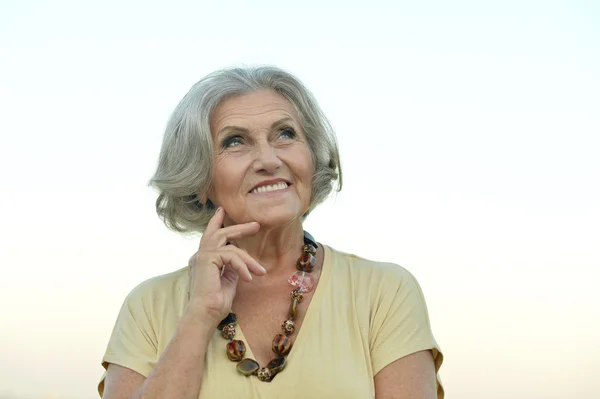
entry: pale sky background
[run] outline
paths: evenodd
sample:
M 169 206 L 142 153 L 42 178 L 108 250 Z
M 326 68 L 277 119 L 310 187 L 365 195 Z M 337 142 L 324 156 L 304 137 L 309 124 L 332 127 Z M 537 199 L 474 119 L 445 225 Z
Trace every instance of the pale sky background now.
M 427 300 L 434 333 L 446 356 L 441 372 L 448 399 L 511 398 L 600 398 L 597 380 L 600 366 L 600 1 L 301 1 L 158 2 L 150 1 L 0 1 L 0 157 L 2 221 L 0 225 L 0 398 L 55 399 L 95 398 L 102 356 L 123 298 L 139 281 L 183 267 L 199 242 L 168 231 L 154 213 L 155 193 L 145 185 L 153 173 L 167 117 L 191 85 L 219 67 L 258 63 L 275 64 L 296 74 L 314 93 L 337 130 L 345 176 L 345 189 L 314 212 L 305 226 L 322 243 L 372 259 L 401 263 L 419 279 Z

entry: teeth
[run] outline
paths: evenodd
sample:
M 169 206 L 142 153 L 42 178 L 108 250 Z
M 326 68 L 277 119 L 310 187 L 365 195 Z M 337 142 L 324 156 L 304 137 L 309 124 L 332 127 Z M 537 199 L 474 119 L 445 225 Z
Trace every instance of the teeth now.
M 261 193 L 273 191 L 280 190 L 287 188 L 287 184 L 284 182 L 280 182 L 272 185 L 261 186 L 251 191 L 254 193 Z

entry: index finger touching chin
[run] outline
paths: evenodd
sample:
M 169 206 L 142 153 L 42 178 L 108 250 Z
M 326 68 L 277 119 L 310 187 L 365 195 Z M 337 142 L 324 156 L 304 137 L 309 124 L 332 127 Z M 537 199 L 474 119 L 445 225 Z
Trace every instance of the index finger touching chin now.
M 220 205 L 215 212 L 213 216 L 209 221 L 205 230 L 202 237 L 209 237 L 213 235 L 216 231 L 220 229 L 223 223 L 224 219 L 224 210 Z

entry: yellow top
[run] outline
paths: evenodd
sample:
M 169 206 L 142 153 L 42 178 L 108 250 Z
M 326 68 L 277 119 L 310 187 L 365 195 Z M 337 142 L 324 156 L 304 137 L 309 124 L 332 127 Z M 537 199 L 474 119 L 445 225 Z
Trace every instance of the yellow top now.
M 432 349 L 437 373 L 443 361 L 443 356 L 432 334 L 425 302 L 421 289 L 414 277 L 404 268 L 395 264 L 374 262 L 324 246 L 324 263 L 320 279 L 283 371 L 270 383 L 261 382 L 255 377 L 246 377 L 238 373 L 234 364 L 226 355 L 224 340 L 216 330 L 207 349 L 205 371 L 199 399 L 230 398 L 314 398 L 359 398 L 374 398 L 374 375 L 388 364 L 411 353 Z M 147 377 L 171 339 L 186 305 L 189 282 L 187 267 L 175 272 L 150 279 L 140 284 L 127 296 L 119 314 L 102 363 L 105 368 L 111 363 L 127 367 Z M 445 397 L 438 374 L 437 381 L 438 399 Z M 244 335 L 238 324 L 236 338 L 245 341 Z M 105 374 L 97 387 L 102 397 Z M 253 358 L 251 350 L 247 347 L 246 357 Z

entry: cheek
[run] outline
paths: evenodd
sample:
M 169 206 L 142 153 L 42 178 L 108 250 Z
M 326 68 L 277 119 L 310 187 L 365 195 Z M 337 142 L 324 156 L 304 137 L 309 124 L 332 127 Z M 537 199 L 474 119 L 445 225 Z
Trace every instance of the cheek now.
M 236 166 L 238 163 L 231 159 L 222 159 L 220 160 L 216 160 L 213 166 L 213 171 L 212 175 L 213 187 L 211 191 L 214 196 L 221 202 L 226 201 L 234 196 L 234 194 L 241 188 L 241 179 L 243 179 L 243 174 Z
M 308 180 L 311 182 L 315 171 L 314 169 L 314 165 L 312 156 L 310 150 L 306 147 L 303 162 L 305 174 L 308 176 Z
M 309 194 L 309 197 L 312 190 L 312 182 L 314 173 L 314 169 L 311 155 L 309 150 L 307 148 L 305 152 L 298 160 L 298 178 L 301 179 L 303 190 Z

